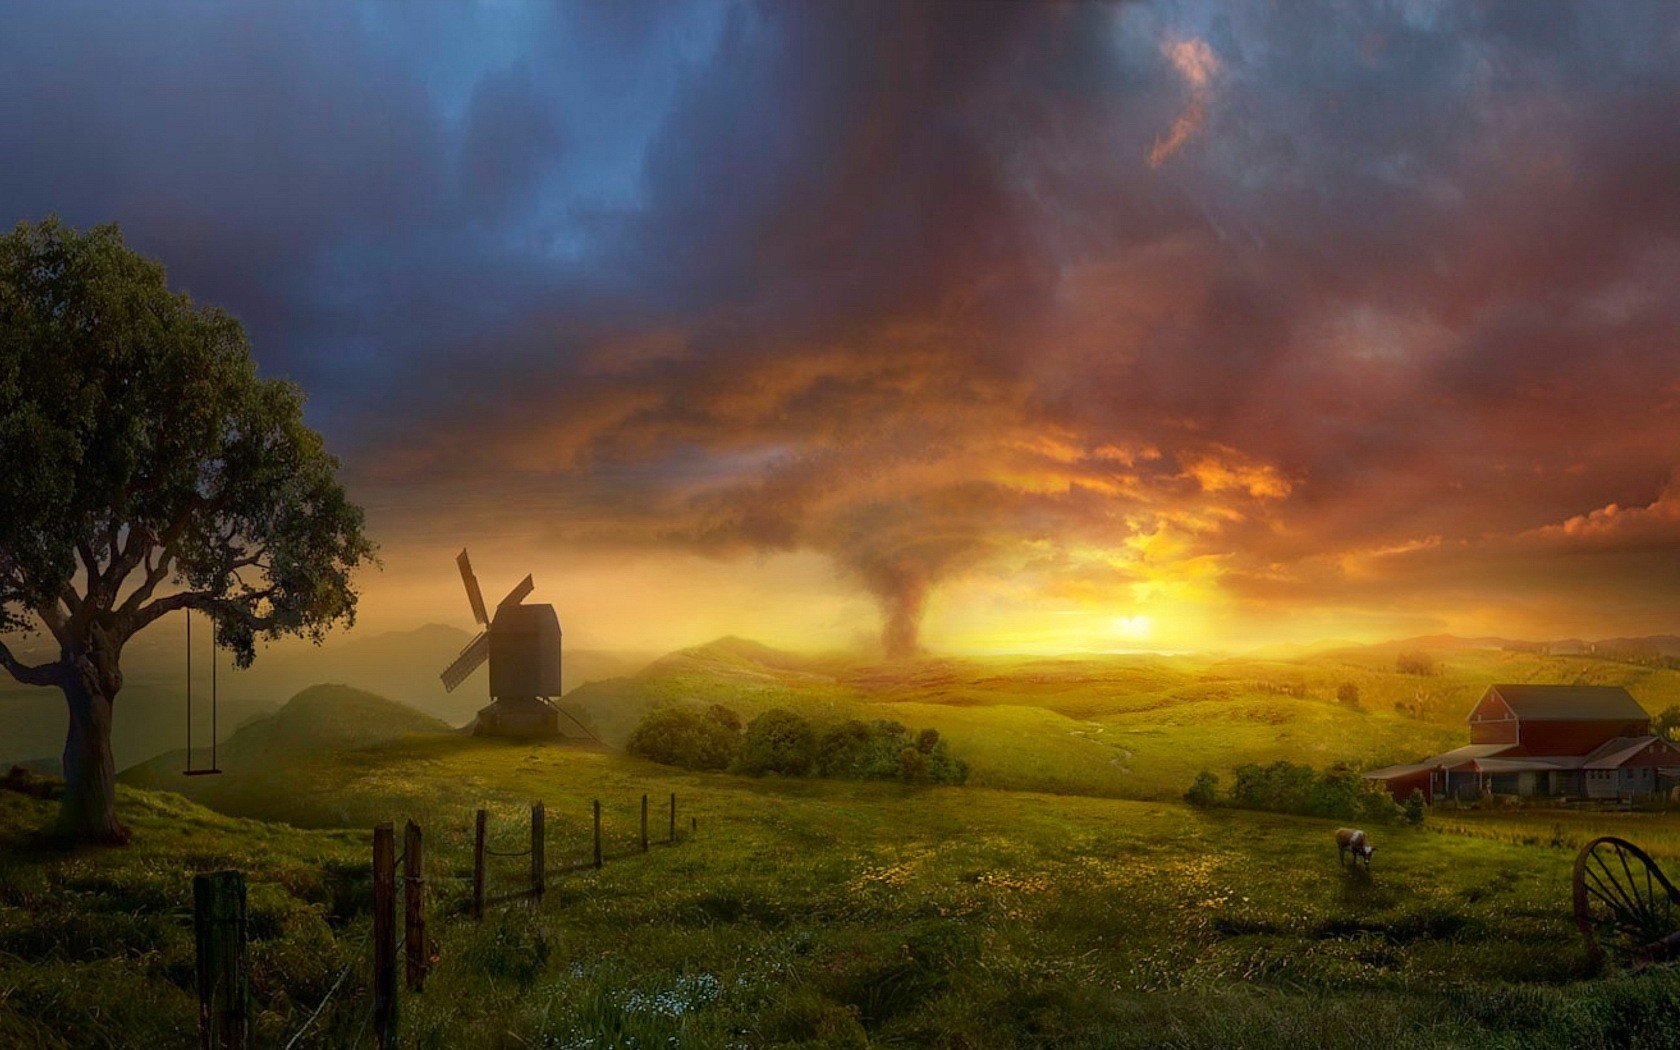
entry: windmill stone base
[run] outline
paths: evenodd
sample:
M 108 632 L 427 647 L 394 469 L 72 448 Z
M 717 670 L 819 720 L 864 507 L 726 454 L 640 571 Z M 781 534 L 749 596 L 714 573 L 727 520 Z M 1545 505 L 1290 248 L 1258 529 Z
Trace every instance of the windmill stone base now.
M 534 697 L 500 698 L 479 711 L 472 727 L 472 735 L 520 739 L 554 738 L 562 735 L 558 710 L 546 699 Z

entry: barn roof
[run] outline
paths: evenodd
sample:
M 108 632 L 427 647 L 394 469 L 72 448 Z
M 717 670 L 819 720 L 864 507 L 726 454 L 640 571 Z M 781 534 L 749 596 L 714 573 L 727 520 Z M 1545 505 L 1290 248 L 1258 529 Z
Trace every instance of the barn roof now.
M 1594 769 L 1611 769 L 1618 768 L 1639 754 L 1660 738 L 1648 735 L 1637 737 L 1619 737 L 1606 742 L 1586 757 L 1582 763 L 1583 768 Z
M 1491 757 L 1513 749 L 1516 745 L 1508 743 L 1466 745 L 1415 763 L 1390 766 L 1371 770 L 1364 774 L 1366 779 L 1385 780 L 1443 768 L 1454 768 L 1470 762 Z
M 1509 684 L 1495 684 L 1488 690 L 1497 695 L 1515 714 L 1519 720 L 1542 721 L 1627 721 L 1649 719 L 1648 715 L 1623 687 L 1616 686 Z

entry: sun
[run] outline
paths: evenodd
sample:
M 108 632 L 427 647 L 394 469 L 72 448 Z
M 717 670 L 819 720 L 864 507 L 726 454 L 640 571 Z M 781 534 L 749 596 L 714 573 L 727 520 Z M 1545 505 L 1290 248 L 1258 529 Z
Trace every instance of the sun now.
M 1153 627 L 1152 618 L 1146 615 L 1130 615 L 1115 618 L 1112 622 L 1112 629 L 1119 636 L 1127 639 L 1138 640 L 1149 636 Z

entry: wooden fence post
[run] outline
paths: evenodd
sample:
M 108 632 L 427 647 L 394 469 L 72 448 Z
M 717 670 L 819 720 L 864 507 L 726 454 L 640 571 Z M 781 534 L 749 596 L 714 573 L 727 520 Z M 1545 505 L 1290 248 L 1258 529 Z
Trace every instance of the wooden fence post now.
M 531 806 L 531 869 L 532 891 L 535 897 L 540 899 L 545 891 L 545 810 L 543 802 L 539 801 Z
M 593 832 L 594 854 L 593 861 L 595 869 L 600 869 L 603 864 L 601 833 L 601 808 L 599 800 L 593 800 Z
M 374 942 L 373 1021 L 376 1045 L 383 1050 L 395 1045 L 397 1001 L 396 975 L 395 854 L 393 824 L 386 822 L 376 825 L 373 837 L 373 899 L 374 907 L 372 937 Z
M 676 796 L 674 792 L 670 794 L 669 829 L 668 842 L 675 845 L 676 837 Z
M 649 851 L 649 835 L 648 831 L 649 821 L 649 802 L 648 795 L 644 793 L 641 800 L 641 850 L 644 854 Z
M 484 910 L 485 888 L 485 853 L 486 847 L 487 813 L 485 809 L 477 809 L 475 821 L 474 866 L 473 872 L 471 914 L 473 919 L 482 921 Z
M 427 938 L 424 905 L 425 890 L 422 833 L 420 828 L 411 818 L 405 826 L 404 866 L 405 943 L 406 949 L 406 984 L 411 991 L 421 991 L 429 965 L 429 946 Z
M 196 980 L 199 1003 L 200 1046 L 205 1050 L 243 1050 L 249 1043 L 249 986 L 246 959 L 246 886 L 242 872 L 224 871 L 194 876 L 194 919 L 196 946 Z

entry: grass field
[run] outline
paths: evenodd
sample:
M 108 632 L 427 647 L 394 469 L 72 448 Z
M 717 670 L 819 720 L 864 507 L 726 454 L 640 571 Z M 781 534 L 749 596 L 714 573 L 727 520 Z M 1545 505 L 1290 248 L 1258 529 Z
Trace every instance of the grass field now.
M 726 703 L 748 717 L 770 706 L 786 706 L 820 718 L 891 717 L 917 728 L 937 727 L 972 767 L 975 786 L 1146 799 L 1176 799 L 1201 768 L 1222 773 L 1240 762 L 1284 759 L 1324 766 L 1343 761 L 1359 768 L 1413 759 L 1466 742 L 1465 715 L 1493 682 L 1574 682 L 1624 685 L 1653 713 L 1680 701 L 1680 673 L 1605 660 L 1456 647 L 1436 654 L 1438 673 L 1425 677 L 1397 673 L 1391 647 L 1365 647 L 1274 659 L 1187 654 L 935 660 L 884 666 L 834 657 L 802 657 L 731 638 L 666 657 L 633 676 L 591 683 L 569 693 L 566 704 L 610 745 L 621 746 L 642 714 L 664 702 Z M 1357 709 L 1336 702 L 1341 684 L 1355 684 L 1361 696 Z
M 422 1046 L 736 1045 L 1163 1046 L 1664 1045 L 1680 982 L 1663 973 L 1586 978 L 1587 960 L 1567 916 L 1569 850 L 1484 836 L 1384 829 L 1371 877 L 1341 872 L 1324 822 L 1151 803 L 1002 791 L 683 775 L 604 751 L 433 736 L 321 757 L 268 779 L 270 815 L 296 827 L 224 818 L 171 795 L 124 789 L 123 812 L 138 834 L 135 848 L 65 856 L 29 850 L 26 830 L 47 817 L 45 803 L 0 792 L 0 1039 L 27 1045 L 187 1045 L 192 1035 L 187 872 L 231 865 L 251 871 L 260 1045 L 279 1042 L 305 1019 L 346 962 L 358 963 L 304 1045 L 339 1046 L 353 1041 L 365 1018 L 366 831 L 327 830 L 413 816 L 426 827 L 439 886 L 441 962 L 426 992 L 403 1002 L 404 1042 Z M 548 804 L 552 869 L 588 855 L 588 801 L 603 799 L 611 859 L 604 869 L 562 873 L 539 908 L 513 905 L 476 927 L 459 915 L 467 857 L 471 808 L 489 803 L 497 847 L 522 845 L 524 806 L 538 796 Z M 690 842 L 635 856 L 638 799 L 676 791 L 699 830 Z M 523 861 L 502 860 L 495 884 L 518 886 Z
M 608 737 L 658 701 L 727 699 L 744 713 L 781 703 L 816 714 L 883 714 L 940 729 L 976 768 L 971 786 L 943 788 L 681 773 L 594 746 L 509 744 L 438 732 L 426 718 L 369 695 L 318 689 L 229 742 L 223 778 L 178 778 L 171 758 L 130 771 L 119 802 L 136 840 L 128 849 L 57 854 L 36 844 L 52 803 L 0 790 L 0 1046 L 191 1046 L 190 873 L 230 866 L 250 873 L 257 1045 L 284 1045 L 343 974 L 344 981 L 297 1046 L 349 1046 L 366 1037 L 369 828 L 412 817 L 426 828 L 440 961 L 425 992 L 402 1002 L 403 1046 L 887 1046 L 1673 1047 L 1680 974 L 1593 969 L 1569 917 L 1569 869 L 1578 843 L 1608 830 L 1627 834 L 1680 864 L 1680 818 L 1666 815 L 1440 809 L 1423 829 L 1374 828 L 1379 853 L 1369 877 L 1338 867 L 1329 822 L 1232 811 L 1196 811 L 1173 800 L 1194 770 L 1271 756 L 1322 762 L 1463 739 L 1444 714 L 1488 680 L 1635 672 L 1577 659 L 1561 670 L 1541 658 L 1481 652 L 1448 658 L 1419 713 L 1418 686 L 1371 652 L 1290 662 L 1169 659 L 923 664 L 912 674 L 708 646 L 571 699 Z M 528 803 L 540 797 L 548 807 L 550 892 L 540 905 L 505 904 L 478 926 L 464 916 L 472 809 L 491 809 L 493 848 L 522 848 Z M 636 817 L 644 792 L 658 803 L 675 791 L 691 840 L 639 855 Z M 570 868 L 589 855 L 589 802 L 603 801 L 609 860 L 603 870 Z M 494 859 L 491 892 L 523 886 L 525 860 Z M 1635 694 L 1653 708 L 1673 694 L 1673 675 L 1655 672 Z M 1361 710 L 1334 703 L 1335 684 L 1358 676 Z

